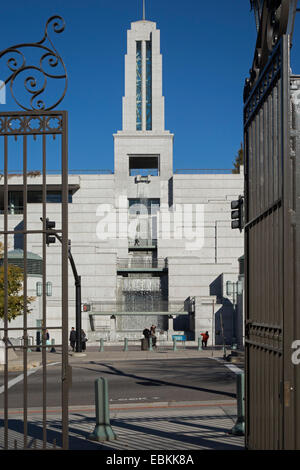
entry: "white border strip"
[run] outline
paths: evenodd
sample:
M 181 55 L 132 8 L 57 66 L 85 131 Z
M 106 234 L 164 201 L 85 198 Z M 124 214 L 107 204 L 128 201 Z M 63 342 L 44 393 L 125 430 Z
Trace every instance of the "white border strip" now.
M 24 377 L 24 374 L 22 374 L 9 381 L 8 384 L 8 389 L 20 382 L 23 381 Z M 36 368 L 27 372 L 27 377 L 35 373 L 43 368 L 43 366 L 40 366 Z M 1 395 L 4 391 L 4 386 L 1 386 L 0 389 L 0 393 Z M 60 362 L 56 362 L 58 363 L 53 363 L 47 364 L 47 366 L 60 364 Z
M 240 374 L 244 372 L 244 371 L 233 364 L 223 364 L 233 372 L 237 374 Z
M 233 364 L 225 362 L 224 359 L 218 358 L 214 358 L 212 357 L 211 359 L 215 360 L 219 363 L 224 365 L 225 367 L 229 368 L 232 372 L 236 374 L 240 374 L 244 372 L 241 368 L 239 368 Z

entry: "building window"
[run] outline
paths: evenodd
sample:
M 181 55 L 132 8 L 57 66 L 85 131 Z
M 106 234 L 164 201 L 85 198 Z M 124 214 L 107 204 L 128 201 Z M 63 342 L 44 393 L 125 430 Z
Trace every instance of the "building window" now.
M 134 156 L 129 156 L 129 175 L 132 176 L 140 175 L 145 176 L 149 175 L 154 176 L 159 176 L 159 156 L 155 155 L 154 156 L 140 155 L 136 155 Z
M 140 131 L 141 129 L 142 131 L 142 41 L 137 41 L 136 46 L 136 130 Z
M 51 190 L 53 191 L 47 191 L 46 196 L 46 202 L 49 203 L 61 203 L 62 201 L 62 192 L 58 190 L 57 191 Z M 42 203 L 42 191 L 29 191 L 27 197 L 27 202 L 30 203 Z M 72 194 L 69 190 L 68 201 L 70 203 L 72 203 Z
M 23 212 L 23 192 L 21 191 L 9 191 L 8 194 L 8 213 L 11 214 L 22 214 Z M 1 206 L 3 203 L 3 211 L 4 209 L 4 195 L 3 197 L 3 201 L 1 197 Z
M 158 198 L 130 198 L 128 199 L 129 209 L 129 214 L 136 215 L 145 214 L 154 215 L 159 211 L 160 205 L 160 199 Z
M 8 191 L 8 214 L 15 215 L 19 214 L 23 214 L 23 191 Z M 46 203 L 62 203 L 62 195 L 61 191 L 57 190 L 48 190 L 46 196 Z M 35 190 L 33 191 L 28 191 L 27 196 L 27 203 L 42 203 L 42 190 Z M 0 213 L 4 214 L 4 192 L 0 190 Z M 68 202 L 72 204 L 72 191 L 69 191 L 68 198 Z
M 152 130 L 152 46 L 151 41 L 146 41 L 146 130 Z

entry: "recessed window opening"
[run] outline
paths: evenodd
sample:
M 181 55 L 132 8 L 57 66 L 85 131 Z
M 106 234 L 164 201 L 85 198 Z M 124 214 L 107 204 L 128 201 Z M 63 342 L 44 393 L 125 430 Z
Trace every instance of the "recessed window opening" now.
M 152 176 L 159 176 L 159 156 L 144 156 L 129 156 L 129 175 L 132 176 L 140 175 L 145 176 L 151 175 Z
M 132 215 L 138 215 L 143 214 L 156 215 L 159 210 L 160 206 L 160 199 L 158 198 L 130 198 L 128 199 L 129 207 L 129 213 Z
M 22 214 L 24 205 L 23 202 L 23 191 L 15 190 L 17 191 L 8 191 L 8 214 Z M 62 203 L 62 192 L 58 190 L 47 190 L 46 197 L 46 203 Z M 29 204 L 34 203 L 42 203 L 43 197 L 42 190 L 29 190 L 27 194 L 27 201 Z M 4 213 L 4 191 L 0 191 L 0 213 Z M 69 191 L 68 198 L 68 202 L 72 204 L 72 191 Z

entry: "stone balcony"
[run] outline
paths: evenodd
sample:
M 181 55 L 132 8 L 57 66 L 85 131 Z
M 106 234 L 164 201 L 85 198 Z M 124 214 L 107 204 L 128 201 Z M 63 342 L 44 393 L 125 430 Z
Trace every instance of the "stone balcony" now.
M 132 257 L 127 258 L 117 258 L 117 272 L 158 272 L 166 271 L 168 268 L 168 263 L 166 258 L 156 258 Z

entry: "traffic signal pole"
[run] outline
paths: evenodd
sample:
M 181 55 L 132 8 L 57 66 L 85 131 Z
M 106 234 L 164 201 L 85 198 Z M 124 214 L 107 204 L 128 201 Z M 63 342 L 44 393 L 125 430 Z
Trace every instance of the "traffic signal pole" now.
M 81 276 L 79 276 L 76 267 L 71 251 L 71 242 L 69 239 L 68 256 L 72 270 L 75 282 L 75 295 L 76 303 L 75 301 L 76 313 L 76 353 L 82 353 L 81 331 L 82 327 L 81 318 Z M 51 235 L 53 234 L 62 244 L 62 238 L 56 233 L 51 231 L 55 229 L 55 222 L 50 221 L 46 218 L 46 229 L 50 231 Z M 55 240 L 47 233 L 46 242 L 49 247 L 49 243 L 55 243 Z M 41 218 L 42 222 L 44 220 Z
M 78 275 L 74 260 L 72 255 L 70 245 L 69 247 L 68 254 L 73 273 L 75 281 L 76 308 L 76 353 L 82 353 L 81 332 L 82 327 L 81 322 L 81 276 Z

